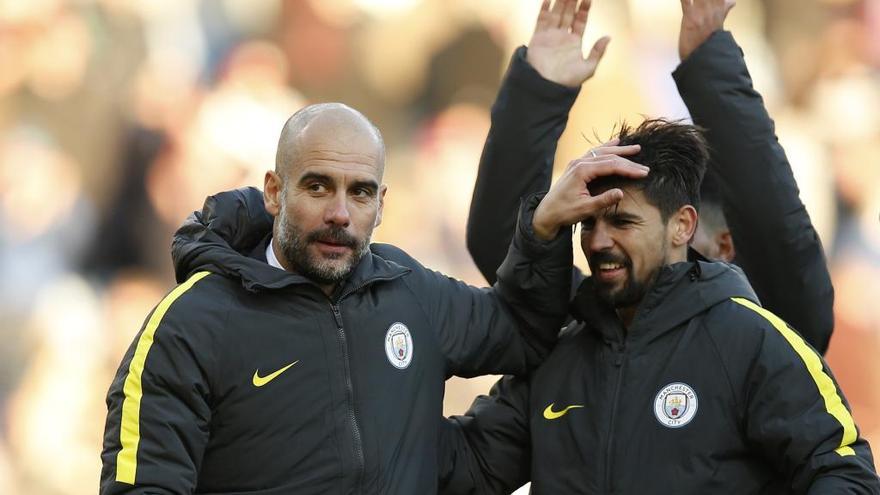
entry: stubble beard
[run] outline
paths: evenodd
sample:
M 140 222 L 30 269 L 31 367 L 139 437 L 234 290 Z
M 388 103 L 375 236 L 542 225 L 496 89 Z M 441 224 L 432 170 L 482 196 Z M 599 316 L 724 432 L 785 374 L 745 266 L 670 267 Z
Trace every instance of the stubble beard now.
M 306 233 L 288 221 L 286 209 L 282 208 L 278 218 L 277 239 L 280 250 L 293 271 L 307 278 L 320 285 L 335 285 L 348 278 L 356 265 L 368 251 L 370 242 L 370 234 L 360 241 L 339 226 L 332 226 Z M 323 240 L 348 246 L 352 250 L 348 253 L 334 253 L 323 255 L 312 255 L 308 249 L 311 244 Z
M 667 249 L 665 244 L 662 248 L 662 264 L 654 268 L 643 281 L 637 280 L 634 273 L 631 259 L 624 255 L 619 257 L 598 253 L 594 255 L 590 266 L 593 271 L 602 261 L 612 261 L 620 263 L 625 267 L 627 276 L 621 288 L 617 289 L 612 285 L 603 283 L 597 280 L 595 286 L 595 292 L 599 300 L 617 309 L 628 308 L 635 308 L 643 299 L 654 285 L 661 269 L 667 258 Z

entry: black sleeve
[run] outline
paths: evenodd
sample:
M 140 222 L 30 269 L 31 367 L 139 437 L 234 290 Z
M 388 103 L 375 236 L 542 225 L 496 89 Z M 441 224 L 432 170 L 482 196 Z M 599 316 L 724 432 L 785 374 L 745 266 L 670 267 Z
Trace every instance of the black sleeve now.
M 794 493 L 824 494 L 829 493 L 880 494 L 880 482 L 874 469 L 871 450 L 866 440 L 860 435 L 845 397 L 825 362 L 809 345 L 780 318 L 754 303 L 744 299 L 734 298 L 734 302 L 742 307 L 730 319 L 737 321 L 737 331 L 745 334 L 760 335 L 761 339 L 748 351 L 728 345 L 729 360 L 740 362 L 735 367 L 744 366 L 745 372 L 735 374 L 745 377 L 740 394 L 744 409 L 746 437 L 757 453 L 788 480 Z M 761 328 L 757 332 L 750 327 Z
M 496 281 L 496 272 L 503 259 L 515 230 L 516 214 L 521 198 L 533 193 L 549 189 L 557 142 L 565 128 L 570 110 L 579 92 L 579 88 L 570 88 L 544 79 L 526 60 L 526 47 L 521 47 L 515 51 L 491 112 L 491 125 L 481 158 L 467 225 L 467 247 L 478 268 L 490 284 Z
M 446 359 L 447 374 L 465 377 L 487 374 L 524 374 L 541 363 L 554 345 L 567 314 L 571 280 L 572 253 L 571 234 L 564 228 L 554 240 L 542 241 L 535 236 L 531 226 L 533 213 L 540 200 L 540 195 L 532 195 L 523 205 L 517 230 L 504 262 L 498 271 L 498 280 L 492 288 L 477 288 L 425 268 L 412 261 L 413 273 L 405 279 L 419 299 L 436 333 L 439 346 Z
M 799 191 L 786 156 L 775 135 L 774 125 L 765 108 L 761 96 L 754 90 L 742 53 L 729 32 L 718 31 L 692 53 L 673 73 L 678 89 L 692 116 L 694 123 L 705 128 L 712 154 L 707 175 L 712 175 L 720 187 L 725 214 L 734 242 L 738 264 L 742 267 L 763 304 L 792 324 L 816 350 L 825 354 L 833 327 L 833 290 L 822 246 L 806 210 L 799 197 Z
M 104 434 L 100 495 L 115 495 L 178 494 L 193 493 L 196 488 L 199 468 L 209 437 L 209 425 L 211 416 L 210 391 L 207 369 L 215 369 L 215 364 L 199 357 L 189 337 L 193 330 L 192 311 L 184 307 L 175 307 L 171 304 L 207 273 L 200 272 L 172 291 L 154 310 L 127 353 L 108 392 L 107 401 L 108 412 Z
M 530 434 L 528 420 L 529 385 L 526 379 L 507 376 L 499 380 L 492 389 L 489 396 L 479 396 L 464 416 L 454 416 L 444 420 L 441 431 L 440 495 L 509 494 L 530 480 L 531 453 Z

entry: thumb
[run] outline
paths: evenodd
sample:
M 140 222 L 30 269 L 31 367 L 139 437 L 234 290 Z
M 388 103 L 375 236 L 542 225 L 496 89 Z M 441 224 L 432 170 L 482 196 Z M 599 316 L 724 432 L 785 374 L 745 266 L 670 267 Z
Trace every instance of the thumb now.
M 724 13 L 726 17 L 729 12 L 736 4 L 736 0 L 726 0 L 725 3 L 725 11 Z
M 594 71 L 603 56 L 611 39 L 610 36 L 604 36 L 597 40 L 594 44 L 586 60 L 586 62 L 592 66 Z

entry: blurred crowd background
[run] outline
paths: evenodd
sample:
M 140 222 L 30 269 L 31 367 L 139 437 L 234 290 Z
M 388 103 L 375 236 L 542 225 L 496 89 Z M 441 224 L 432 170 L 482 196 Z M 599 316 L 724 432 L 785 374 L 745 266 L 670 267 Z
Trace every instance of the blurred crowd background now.
M 174 283 L 169 253 L 170 235 L 189 212 L 200 208 L 205 195 L 244 185 L 262 185 L 263 171 L 274 166 L 276 138 L 286 117 L 305 103 L 339 100 L 363 111 L 383 131 L 388 147 L 386 212 L 374 240 L 396 243 L 429 266 L 477 285 L 485 285 L 464 247 L 465 222 L 480 152 L 489 124 L 489 108 L 512 50 L 529 40 L 539 0 L 0 0 L 0 494 L 50 495 L 96 493 L 106 392 L 120 359 L 148 312 Z M 757 87 L 765 98 L 798 179 L 803 198 L 823 240 L 836 291 L 836 326 L 828 358 L 850 401 L 858 424 L 880 454 L 880 99 L 880 0 L 739 0 L 727 23 L 744 49 Z M 603 33 L 613 38 L 596 76 L 583 88 L 558 152 L 557 170 L 609 133 L 619 119 L 639 120 L 644 116 L 687 117 L 669 74 L 676 66 L 680 8 L 677 0 L 595 0 L 587 31 L 586 49 Z M 462 413 L 475 394 L 486 391 L 492 378 L 449 381 L 445 412 Z

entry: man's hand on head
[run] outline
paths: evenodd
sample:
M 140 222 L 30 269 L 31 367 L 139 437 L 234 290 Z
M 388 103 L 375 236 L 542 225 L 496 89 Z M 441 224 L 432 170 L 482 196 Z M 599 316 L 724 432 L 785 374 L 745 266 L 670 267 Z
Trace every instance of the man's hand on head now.
M 582 47 L 584 33 L 592 0 L 556 0 L 551 7 L 551 0 L 544 0 L 541 7 L 534 32 L 528 46 L 527 61 L 542 77 L 553 82 L 571 87 L 577 87 L 593 76 L 611 38 L 605 36 L 596 41 L 586 59 L 583 58 Z
M 590 194 L 589 183 L 599 177 L 615 175 L 633 179 L 643 178 L 648 174 L 649 168 L 634 162 L 624 157 L 638 153 L 640 149 L 639 145 L 618 146 L 617 140 L 613 140 L 568 163 L 568 167 L 539 204 L 534 214 L 532 226 L 535 234 L 539 239 L 552 240 L 558 235 L 560 229 L 570 226 L 619 202 L 623 197 L 623 192 L 619 189 L 611 189 L 597 195 Z
M 682 14 L 679 41 L 679 52 L 680 58 L 683 62 L 694 50 L 707 40 L 712 33 L 723 28 L 723 24 L 729 12 L 735 6 L 736 0 L 681 0 Z

